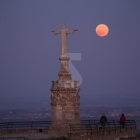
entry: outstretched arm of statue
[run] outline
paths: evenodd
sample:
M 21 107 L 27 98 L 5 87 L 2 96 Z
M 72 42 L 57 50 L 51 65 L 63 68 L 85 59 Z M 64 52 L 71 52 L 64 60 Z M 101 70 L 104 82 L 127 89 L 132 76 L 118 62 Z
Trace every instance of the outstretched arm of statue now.
M 78 31 L 78 29 L 67 29 L 67 33 L 74 33 L 74 31 Z
M 51 31 L 55 33 L 56 36 L 56 34 L 60 34 L 61 33 L 60 29 L 56 30 Z

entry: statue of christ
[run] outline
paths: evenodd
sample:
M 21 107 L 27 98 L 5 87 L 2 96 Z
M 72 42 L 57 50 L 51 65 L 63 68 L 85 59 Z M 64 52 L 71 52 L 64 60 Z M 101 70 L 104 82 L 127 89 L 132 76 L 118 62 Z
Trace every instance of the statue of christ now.
M 68 53 L 67 42 L 67 34 L 72 33 L 74 33 L 74 31 L 79 31 L 76 29 L 70 29 L 66 28 L 66 24 L 64 23 L 62 23 L 62 28 L 57 30 L 55 30 L 51 31 L 55 33 L 55 35 L 60 34 L 61 34 L 61 55 Z

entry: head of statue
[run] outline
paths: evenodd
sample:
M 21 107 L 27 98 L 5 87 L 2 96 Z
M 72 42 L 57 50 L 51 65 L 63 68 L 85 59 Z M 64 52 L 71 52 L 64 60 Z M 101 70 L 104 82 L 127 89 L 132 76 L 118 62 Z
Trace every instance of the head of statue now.
M 64 23 L 62 23 L 62 28 L 66 28 L 66 24 Z
M 102 112 L 102 116 L 105 116 L 104 112 L 103 114 Z

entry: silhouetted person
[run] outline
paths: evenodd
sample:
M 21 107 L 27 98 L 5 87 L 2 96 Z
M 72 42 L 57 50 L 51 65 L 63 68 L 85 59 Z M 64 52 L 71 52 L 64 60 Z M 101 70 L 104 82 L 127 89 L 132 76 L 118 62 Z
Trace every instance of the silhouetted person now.
M 101 119 L 100 117 L 100 122 L 102 126 L 103 130 L 105 130 L 105 125 L 107 122 L 107 118 L 103 112 Z
M 121 118 L 120 116 L 120 121 L 122 125 L 122 128 L 125 127 L 126 116 L 125 118 L 124 114 L 122 114 Z

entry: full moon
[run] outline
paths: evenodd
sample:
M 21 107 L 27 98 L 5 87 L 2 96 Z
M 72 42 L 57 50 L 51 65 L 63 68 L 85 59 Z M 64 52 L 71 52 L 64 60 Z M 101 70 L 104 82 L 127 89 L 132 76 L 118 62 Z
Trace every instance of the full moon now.
M 107 35 L 109 31 L 109 27 L 108 29 L 107 25 L 103 24 L 99 24 L 96 28 L 96 30 L 95 30 L 97 34 L 98 35 L 102 37 Z

